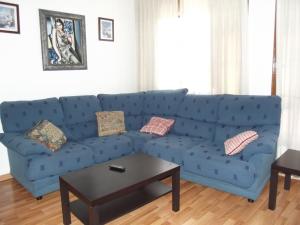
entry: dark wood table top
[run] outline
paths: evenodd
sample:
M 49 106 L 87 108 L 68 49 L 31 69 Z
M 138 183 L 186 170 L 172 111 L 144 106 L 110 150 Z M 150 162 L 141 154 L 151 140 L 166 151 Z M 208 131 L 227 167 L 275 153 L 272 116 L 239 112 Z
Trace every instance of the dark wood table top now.
M 60 177 L 60 180 L 66 184 L 70 190 L 72 192 L 89 205 L 95 205 L 99 203 L 103 203 L 109 201 L 113 197 L 118 197 L 131 190 L 135 190 L 146 185 L 169 176 L 176 170 L 180 169 L 179 165 L 160 159 L 141 153 L 127 156 L 100 164 L 78 171 L 71 172 Z M 112 164 L 125 166 L 126 170 L 125 172 L 119 172 L 110 170 L 108 166 Z
M 272 168 L 280 170 L 284 172 L 295 174 L 295 175 L 300 173 L 300 151 L 298 151 L 289 149 L 272 164 Z

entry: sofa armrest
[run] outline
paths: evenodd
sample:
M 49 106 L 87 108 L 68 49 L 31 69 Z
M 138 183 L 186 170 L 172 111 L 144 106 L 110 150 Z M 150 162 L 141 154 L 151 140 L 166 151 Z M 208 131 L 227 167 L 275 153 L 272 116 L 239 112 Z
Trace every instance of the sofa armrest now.
M 31 139 L 27 138 L 23 135 L 18 133 L 3 133 L 5 134 L 0 134 L 0 140 L 4 146 L 5 146 L 9 149 L 15 151 L 24 156 L 35 154 L 46 154 L 51 155 L 53 154 L 51 150 L 50 150 L 45 146 Z
M 258 153 L 271 154 L 276 155 L 277 148 L 277 144 L 278 134 L 276 131 L 272 132 L 273 131 L 268 131 L 260 133 L 259 134 L 259 138 L 254 141 L 246 146 L 246 147 L 242 153 L 244 158 L 244 160 L 248 160 L 253 156 Z

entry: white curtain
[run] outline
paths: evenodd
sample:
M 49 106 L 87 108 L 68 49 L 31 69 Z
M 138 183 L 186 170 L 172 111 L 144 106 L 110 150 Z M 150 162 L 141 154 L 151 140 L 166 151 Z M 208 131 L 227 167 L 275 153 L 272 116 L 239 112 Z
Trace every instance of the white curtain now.
M 247 29 L 247 0 L 210 0 L 211 4 L 212 36 L 212 78 L 212 93 L 219 94 L 225 93 L 238 94 L 240 93 L 241 84 L 241 76 L 244 70 L 243 69 L 245 59 L 243 59 L 243 53 L 245 46 L 242 45 L 246 43 L 242 38 L 246 38 L 245 33 Z
M 280 155 L 289 148 L 300 150 L 300 0 L 278 0 L 277 3 L 277 77 L 278 75 L 277 84 L 277 92 L 282 98 L 282 104 L 281 127 L 278 150 L 278 154 Z
M 242 72 L 243 56 L 243 31 L 246 26 L 247 4 L 247 0 L 181 0 L 181 15 L 179 19 L 178 15 L 177 0 L 143 0 L 139 1 L 140 41 L 140 90 L 155 89 L 162 89 L 188 87 L 190 93 L 199 93 L 203 94 L 220 93 L 239 93 L 240 89 L 240 76 Z
M 159 34 L 159 24 L 164 22 L 162 21 L 171 21 L 176 19 L 177 13 L 177 0 L 137 0 L 138 8 L 138 16 L 139 38 L 139 86 L 140 90 L 148 90 L 155 89 L 156 59 L 157 52 L 158 48 L 161 44 L 157 42 L 157 37 Z M 172 38 L 169 40 L 172 41 Z

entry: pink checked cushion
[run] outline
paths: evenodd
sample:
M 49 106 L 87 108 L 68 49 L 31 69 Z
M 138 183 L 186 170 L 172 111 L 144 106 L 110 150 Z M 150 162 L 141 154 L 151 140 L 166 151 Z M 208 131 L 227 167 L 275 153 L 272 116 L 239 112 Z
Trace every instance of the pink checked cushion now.
M 258 134 L 254 131 L 249 130 L 241 133 L 229 139 L 228 139 L 224 142 L 225 150 L 226 155 L 232 155 L 236 154 L 240 152 L 250 143 L 258 138 Z
M 159 117 L 152 117 L 148 123 L 144 126 L 142 128 L 140 131 L 141 132 L 147 133 L 156 134 L 160 136 L 164 136 L 171 128 L 175 121 L 172 119 L 167 119 Z

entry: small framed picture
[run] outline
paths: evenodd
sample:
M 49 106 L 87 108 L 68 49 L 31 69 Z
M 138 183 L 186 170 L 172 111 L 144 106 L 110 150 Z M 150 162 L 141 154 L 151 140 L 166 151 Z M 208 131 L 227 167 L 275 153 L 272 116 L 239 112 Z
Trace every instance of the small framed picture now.
M 99 40 L 106 41 L 114 41 L 114 21 L 113 19 L 103 18 L 98 18 L 99 36 Z
M 15 33 L 20 33 L 19 14 L 19 6 L 16 4 L 7 3 L 3 2 L 0 2 L 0 32 Z

